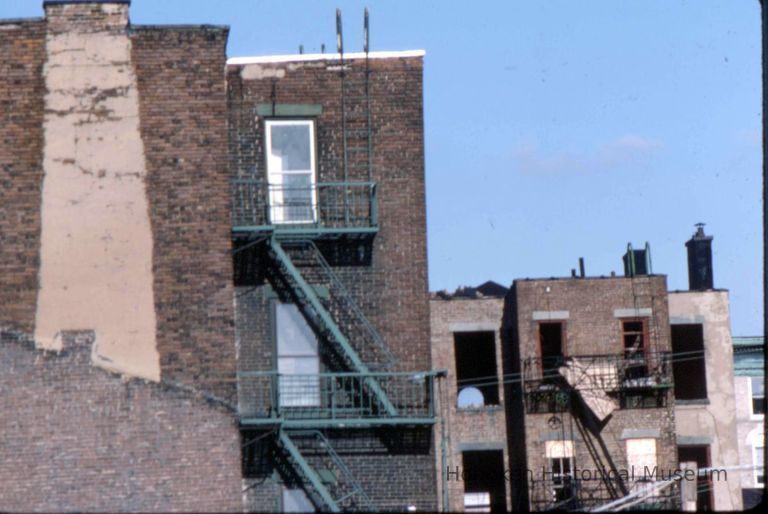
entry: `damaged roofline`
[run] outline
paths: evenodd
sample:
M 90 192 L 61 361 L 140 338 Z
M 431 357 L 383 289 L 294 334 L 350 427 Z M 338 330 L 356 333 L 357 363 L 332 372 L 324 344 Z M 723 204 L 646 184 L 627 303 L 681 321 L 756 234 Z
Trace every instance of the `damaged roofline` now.
M 332 53 L 316 54 L 300 54 L 257 56 L 235 57 L 227 59 L 227 65 L 235 65 L 258 64 L 309 61 L 338 60 L 342 57 L 339 53 Z M 372 59 L 395 58 L 422 57 L 426 54 L 426 50 L 408 50 L 404 51 L 381 51 L 365 53 L 363 52 L 343 53 L 344 59 L 360 59 L 368 57 Z

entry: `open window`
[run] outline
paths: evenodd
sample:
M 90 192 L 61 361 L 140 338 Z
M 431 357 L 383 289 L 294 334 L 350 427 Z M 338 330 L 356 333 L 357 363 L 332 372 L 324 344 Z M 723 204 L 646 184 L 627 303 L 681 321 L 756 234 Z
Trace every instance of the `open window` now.
M 675 398 L 679 400 L 694 400 L 707 398 L 706 372 L 704 350 L 703 326 L 699 324 L 671 325 L 672 348 L 674 357 L 673 362 L 673 371 Z
M 454 352 L 455 358 L 459 408 L 480 407 L 486 405 L 499 405 L 499 389 L 495 342 L 495 333 L 491 331 L 480 331 L 476 332 L 454 332 Z
M 501 450 L 487 450 L 483 451 L 462 451 L 462 461 L 464 472 L 464 512 L 506 512 L 506 501 L 503 453 Z
M 564 349 L 564 323 L 560 322 L 543 322 L 538 324 L 538 332 L 540 347 L 541 365 L 542 377 L 545 382 L 553 380 L 559 376 L 558 368 L 563 365 Z
M 279 397 L 279 406 L 284 407 L 316 407 L 320 405 L 318 340 L 295 304 L 283 303 L 276 303 L 274 316 L 277 352 L 277 368 L 279 375 L 278 391 Z
M 643 319 L 621 320 L 622 338 L 625 363 L 625 379 L 630 380 L 645 379 L 648 375 L 648 369 L 646 357 L 646 353 L 648 345 L 648 333 L 647 320 Z
M 313 120 L 266 120 L 266 145 L 267 177 L 269 186 L 269 221 L 274 224 L 292 224 L 313 223 L 317 222 L 317 208 L 315 138 L 315 126 Z
M 679 463 L 690 462 L 695 462 L 698 469 L 707 468 L 711 467 L 710 454 L 710 450 L 708 445 L 679 445 L 678 452 Z M 699 477 L 696 511 L 711 511 L 713 505 L 712 488 L 713 486 L 711 474 L 707 474 L 706 477 Z

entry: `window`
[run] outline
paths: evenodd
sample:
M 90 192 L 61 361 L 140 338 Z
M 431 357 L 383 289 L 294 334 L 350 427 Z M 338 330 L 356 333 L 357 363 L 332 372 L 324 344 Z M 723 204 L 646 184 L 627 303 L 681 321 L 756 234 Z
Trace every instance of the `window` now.
M 764 446 L 753 446 L 753 460 L 755 468 L 754 475 L 755 485 L 759 487 L 765 487 L 765 480 L 764 459 L 765 455 Z
M 317 219 L 317 194 L 315 184 L 315 173 L 314 122 L 309 120 L 266 120 L 267 171 L 269 187 L 269 211 L 271 223 L 277 224 L 300 223 L 314 223 Z
M 764 389 L 765 381 L 764 377 L 750 377 L 751 401 L 751 411 L 753 416 L 763 416 L 765 413 L 765 398 Z
M 630 476 L 632 476 L 637 480 L 647 479 L 648 475 L 654 474 L 654 469 L 657 465 L 656 442 L 656 438 L 633 438 L 626 440 L 626 453 Z
M 639 380 L 644 379 L 648 376 L 648 372 L 645 353 L 647 349 L 648 338 L 647 333 L 647 324 L 645 320 L 622 320 L 622 335 L 625 363 L 625 379 L 630 380 Z
M 710 451 L 708 445 L 682 445 L 678 447 L 678 457 L 680 463 L 689 462 L 696 462 L 698 469 L 706 468 L 710 468 Z M 705 477 L 699 477 L 696 511 L 711 511 L 713 504 L 712 487 L 713 489 L 712 476 L 710 473 Z
M 279 398 L 279 405 L 283 407 L 303 407 L 320 405 L 319 370 L 318 340 L 295 304 L 277 303 L 275 307 L 276 334 L 277 344 L 277 368 L 280 375 L 278 388 Z
M 541 361 L 542 375 L 545 382 L 559 377 L 558 369 L 563 363 L 564 347 L 563 328 L 563 323 L 559 322 L 548 322 L 538 324 Z
M 499 404 L 499 388 L 496 356 L 495 331 L 479 331 L 477 332 L 454 332 L 454 347 L 459 406 L 464 408 Z
M 573 441 L 567 440 L 561 441 L 545 441 L 545 452 L 551 475 L 552 483 L 552 501 L 556 504 L 562 503 L 568 501 L 574 497 L 574 485 Z
M 504 469 L 503 450 L 484 450 L 480 451 L 462 451 L 462 460 L 464 475 L 464 504 L 466 512 L 506 512 L 506 491 Z
M 673 357 L 673 371 L 675 398 L 679 400 L 686 400 L 707 399 L 706 372 L 704 350 L 703 325 L 699 324 L 683 324 L 681 325 L 672 325 L 671 330 Z

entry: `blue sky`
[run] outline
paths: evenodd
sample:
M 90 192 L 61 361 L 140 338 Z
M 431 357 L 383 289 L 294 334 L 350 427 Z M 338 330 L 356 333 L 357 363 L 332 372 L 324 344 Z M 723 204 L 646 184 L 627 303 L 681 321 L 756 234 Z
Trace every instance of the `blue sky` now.
M 670 289 L 687 289 L 685 243 L 700 220 L 714 237 L 715 286 L 730 289 L 733 334 L 749 335 L 762 333 L 760 20 L 758 0 L 549 0 L 476 2 L 386 0 L 380 1 L 133 0 L 131 21 L 138 24 L 207 23 L 231 25 L 229 56 L 295 53 L 301 43 L 308 52 L 334 48 L 336 6 L 343 10 L 346 51 L 360 51 L 363 6 L 371 10 L 371 45 L 373 50 L 425 49 L 425 118 L 430 290 L 478 284 L 490 278 L 507 286 L 514 278 L 567 276 L 583 255 L 588 275 L 622 274 L 621 257 L 629 241 L 636 247 L 651 243 L 654 272 L 667 274 Z M 42 0 L 1 0 L 0 18 L 42 15 Z

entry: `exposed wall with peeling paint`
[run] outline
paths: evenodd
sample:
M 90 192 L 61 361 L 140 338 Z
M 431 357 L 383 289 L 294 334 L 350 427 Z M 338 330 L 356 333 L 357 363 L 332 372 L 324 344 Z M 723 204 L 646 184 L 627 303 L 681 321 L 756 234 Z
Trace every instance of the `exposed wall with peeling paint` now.
M 161 376 L 155 335 L 156 327 L 152 267 L 153 244 L 145 179 L 146 169 L 144 147 L 139 128 L 139 105 L 136 75 L 131 62 L 131 41 L 127 34 L 128 6 L 120 4 L 82 5 L 47 5 L 46 63 L 43 71 L 47 92 L 45 99 L 41 251 L 40 279 L 35 330 L 37 344 L 46 349 L 61 350 L 61 332 L 67 330 L 94 330 L 96 339 L 92 357 L 95 364 L 111 370 L 157 381 Z M 90 23 L 79 25 L 84 10 L 90 15 Z

